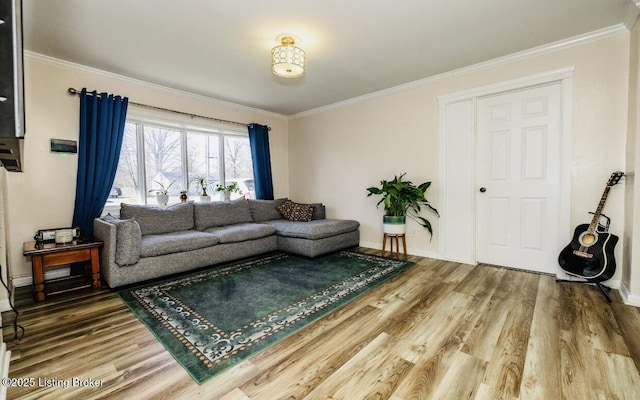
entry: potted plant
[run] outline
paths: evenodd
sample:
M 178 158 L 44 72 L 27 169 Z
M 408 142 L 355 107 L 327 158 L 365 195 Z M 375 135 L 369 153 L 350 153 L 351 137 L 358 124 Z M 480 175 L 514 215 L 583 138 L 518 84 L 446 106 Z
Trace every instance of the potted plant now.
M 410 181 L 402 180 L 406 173 L 399 176 L 395 176 L 392 181 L 382 180 L 379 187 L 372 187 L 368 188 L 368 196 L 375 195 L 379 195 L 383 197 L 377 204 L 377 208 L 381 203 L 384 205 L 385 215 L 383 221 L 383 229 L 385 233 L 394 234 L 404 234 L 406 230 L 406 217 L 408 216 L 427 229 L 431 236 L 433 233 L 432 226 L 429 220 L 419 215 L 421 211 L 421 206 L 425 206 L 439 216 L 438 212 L 429 202 L 426 198 L 426 192 L 432 182 L 426 182 L 416 186 Z
M 165 187 L 163 183 L 158 181 L 153 181 L 160 187 L 157 189 L 152 189 L 147 192 L 152 193 L 156 194 L 157 201 L 160 206 L 165 207 L 167 206 L 169 198 L 169 190 L 171 186 L 176 182 L 172 181 Z
M 234 181 L 227 185 L 226 186 L 219 184 L 216 185 L 216 191 L 219 192 L 223 192 L 225 202 L 230 200 L 231 193 L 239 193 L 241 192 L 237 182 Z
M 210 201 L 211 199 L 207 192 L 207 188 L 210 182 L 207 176 L 203 175 L 197 175 L 192 178 L 192 182 L 194 182 L 198 184 L 201 188 L 202 193 L 200 196 L 200 200 L 203 201 Z

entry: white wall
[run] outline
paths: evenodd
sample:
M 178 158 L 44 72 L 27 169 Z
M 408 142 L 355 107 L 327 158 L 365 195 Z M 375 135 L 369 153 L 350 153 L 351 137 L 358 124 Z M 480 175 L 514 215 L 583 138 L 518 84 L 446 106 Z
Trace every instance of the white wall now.
M 635 174 L 640 171 L 640 143 L 638 139 L 640 132 L 640 122 L 638 118 L 640 114 L 640 22 L 637 21 L 631 33 L 630 55 L 628 133 L 627 142 L 625 187 L 626 191 L 625 204 L 627 213 L 624 237 L 622 239 L 622 244 L 626 249 L 624 263 L 632 267 L 624 269 L 622 280 L 622 291 L 630 297 L 630 303 L 640 306 L 640 185 L 640 180 L 635 179 Z
M 398 91 L 390 91 L 388 95 L 373 96 L 336 107 L 301 114 L 289 122 L 290 197 L 303 201 L 324 201 L 329 216 L 354 218 L 361 222 L 361 244 L 381 248 L 381 218 L 384 210 L 375 208 L 376 199 L 366 197 L 366 188 L 400 173 L 407 172 L 407 177 L 417 183 L 428 180 L 434 182 L 427 197 L 438 206 L 440 186 L 439 177 L 439 114 L 438 96 L 570 67 L 575 67 L 573 82 L 573 119 L 571 173 L 572 177 L 570 218 L 572 226 L 591 221 L 587 212 L 595 209 L 611 171 L 624 169 L 627 121 L 627 99 L 629 56 L 629 33 L 621 33 L 614 36 L 552 51 L 532 53 L 530 57 L 519 57 L 482 68 L 475 68 L 466 73 L 455 73 Z M 409 226 L 408 247 L 411 254 L 438 256 L 437 218 L 431 218 L 437 232 L 431 241 L 426 231 L 415 224 Z M 624 224 L 624 190 L 619 187 L 611 191 L 604 213 L 612 218 L 611 232 L 622 235 Z M 617 260 L 622 260 L 622 245 L 616 248 Z M 620 280 L 620 268 L 613 279 Z M 411 235 L 415 227 L 417 234 Z
M 29 53 L 25 59 L 26 138 L 24 144 L 24 173 L 7 173 L 6 185 L 8 189 L 7 205 L 8 258 L 11 277 L 20 281 L 30 280 L 31 266 L 29 258 L 22 255 L 22 242 L 31 240 L 38 229 L 68 226 L 72 221 L 76 182 L 77 156 L 62 155 L 49 153 L 50 138 L 78 140 L 79 122 L 79 97 L 66 94 L 69 87 L 101 91 L 127 96 L 133 102 L 223 119 L 248 123 L 253 122 L 271 126 L 270 143 L 275 196 L 288 196 L 288 122 L 283 116 L 168 89 L 35 55 Z

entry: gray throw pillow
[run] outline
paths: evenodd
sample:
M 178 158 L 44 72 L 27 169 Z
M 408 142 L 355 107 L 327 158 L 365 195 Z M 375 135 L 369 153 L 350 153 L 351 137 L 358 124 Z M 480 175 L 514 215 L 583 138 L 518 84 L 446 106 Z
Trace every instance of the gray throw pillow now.
M 325 206 L 321 203 L 310 203 L 312 204 L 308 204 L 313 208 L 312 219 L 312 220 L 316 220 L 325 219 Z
M 259 222 L 280 219 L 284 218 L 280 213 L 277 208 L 282 204 L 288 200 L 287 198 L 279 198 L 281 199 L 269 200 L 259 200 L 249 199 L 248 202 L 253 221 L 254 222 Z

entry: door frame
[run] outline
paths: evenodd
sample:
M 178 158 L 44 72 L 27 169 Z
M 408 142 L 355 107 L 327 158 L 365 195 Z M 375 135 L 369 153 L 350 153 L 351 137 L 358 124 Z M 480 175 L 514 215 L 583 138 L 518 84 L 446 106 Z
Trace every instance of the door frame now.
M 560 218 L 558 222 L 559 238 L 563 243 L 558 244 L 560 250 L 563 244 L 568 243 L 571 237 L 570 214 L 571 184 L 571 149 L 573 86 L 574 67 L 557 70 L 444 95 L 438 97 L 440 108 L 439 165 L 440 169 L 439 224 L 439 252 L 442 259 L 477 265 L 476 197 L 477 193 L 477 179 L 476 172 L 477 154 L 478 98 L 492 96 L 557 83 L 561 85 L 562 118 L 559 203 Z

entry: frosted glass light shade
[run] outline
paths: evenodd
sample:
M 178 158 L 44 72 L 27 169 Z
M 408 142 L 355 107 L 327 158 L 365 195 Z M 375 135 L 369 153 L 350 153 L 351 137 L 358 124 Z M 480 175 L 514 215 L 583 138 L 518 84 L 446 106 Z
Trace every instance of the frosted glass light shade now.
M 301 48 L 294 46 L 295 42 L 293 38 L 287 36 L 282 38 L 281 42 L 282 44 L 273 48 L 271 53 L 272 57 L 271 67 L 272 71 L 275 75 L 287 78 L 293 78 L 302 76 L 305 71 L 304 67 L 305 63 L 305 52 Z

